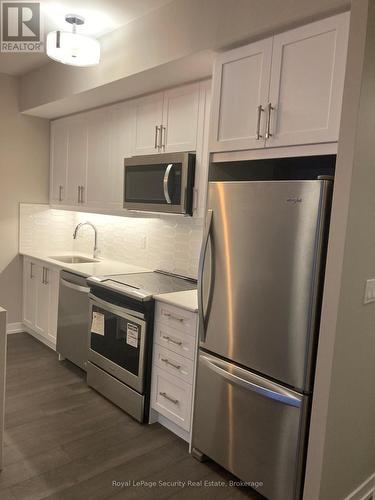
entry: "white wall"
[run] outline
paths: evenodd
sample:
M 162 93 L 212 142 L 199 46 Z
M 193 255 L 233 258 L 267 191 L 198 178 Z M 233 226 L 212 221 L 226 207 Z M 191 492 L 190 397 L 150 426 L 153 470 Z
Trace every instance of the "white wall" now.
M 7 75 L 0 74 L 0 223 L 0 305 L 8 309 L 8 322 L 17 322 L 21 320 L 21 261 L 18 256 L 18 205 L 20 201 L 39 202 L 47 201 L 48 197 L 49 162 L 49 121 L 21 115 L 18 110 L 17 90 L 17 80 Z
M 375 155 L 374 142 L 375 120 L 375 6 L 373 0 L 354 0 L 352 5 L 351 26 L 347 71 L 339 145 L 326 280 L 311 427 L 307 466 L 305 500 L 343 500 L 375 473 L 375 303 L 363 305 L 366 278 L 375 278 Z M 365 490 L 355 500 L 363 497 Z M 367 487 L 373 488 L 373 480 Z

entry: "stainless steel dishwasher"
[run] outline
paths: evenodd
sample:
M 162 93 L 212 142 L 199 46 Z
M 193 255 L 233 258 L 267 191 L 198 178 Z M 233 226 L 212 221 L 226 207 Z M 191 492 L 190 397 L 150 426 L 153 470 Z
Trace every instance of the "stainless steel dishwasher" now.
M 89 302 L 88 295 L 90 290 L 86 284 L 86 278 L 66 271 L 62 271 L 60 277 L 58 316 L 57 339 L 57 351 L 60 357 L 67 359 L 81 368 L 86 371 L 87 360 L 88 356 L 88 340 L 89 322 L 88 318 L 89 308 Z

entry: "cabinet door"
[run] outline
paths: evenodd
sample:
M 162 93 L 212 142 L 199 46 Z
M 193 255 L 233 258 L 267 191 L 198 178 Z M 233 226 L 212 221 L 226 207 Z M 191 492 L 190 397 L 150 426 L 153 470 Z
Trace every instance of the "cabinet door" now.
M 269 146 L 279 146 L 338 141 L 347 51 L 349 23 L 349 13 L 345 13 L 286 32 L 274 37 L 272 66 L 269 101 L 274 109 L 271 112 L 270 133 L 272 134 L 268 142 Z
M 88 144 L 87 149 L 87 192 L 86 201 L 87 205 L 94 207 L 110 207 L 110 188 L 112 180 L 111 147 L 111 143 L 113 124 L 113 107 L 107 107 L 91 112 L 86 115 Z
M 162 134 L 162 151 L 168 152 L 195 151 L 197 144 L 198 115 L 199 107 L 199 82 L 193 84 L 184 86 L 169 90 L 164 95 Z
M 51 342 L 55 344 L 56 342 L 57 330 L 58 310 L 59 282 L 60 274 L 58 270 L 53 268 L 47 268 L 46 276 L 47 286 L 49 290 L 49 296 L 48 319 L 48 328 L 46 334 L 47 339 Z
M 68 150 L 67 173 L 66 203 L 70 205 L 80 205 L 84 203 L 86 196 L 86 181 L 87 159 L 87 125 L 85 115 L 80 115 L 77 117 L 73 117 L 68 123 Z
M 67 159 L 68 151 L 68 128 L 65 120 L 60 120 L 51 123 L 51 132 L 50 137 L 51 151 L 50 172 L 51 170 L 50 191 L 50 202 L 53 204 L 63 204 L 65 200 L 66 192 Z
M 49 312 L 49 290 L 48 286 L 45 282 L 46 267 L 39 263 L 36 267 L 36 276 L 35 274 L 36 282 L 36 306 L 35 327 L 35 331 L 41 335 L 46 337 L 48 332 Z
M 111 157 L 112 170 L 113 174 L 110 186 L 110 190 L 109 197 L 114 208 L 123 209 L 124 168 L 124 159 L 132 156 L 135 127 L 135 108 L 131 102 L 119 103 L 114 108 L 114 128 L 112 140 Z
M 48 340 L 52 342 L 56 341 L 57 323 L 58 299 L 59 273 L 56 269 L 41 265 L 37 265 L 36 280 L 36 306 L 35 331 Z
M 215 63 L 213 81 L 213 94 L 210 137 L 210 151 L 224 151 L 244 149 L 251 149 L 264 147 L 264 136 L 265 114 L 263 110 L 268 100 L 268 96 L 272 49 L 272 37 L 225 53 L 219 56 Z
M 160 151 L 158 145 L 161 144 L 161 133 L 163 106 L 163 93 L 157 93 L 140 99 L 134 102 L 135 110 L 135 124 L 134 151 L 134 155 L 152 154 Z
M 33 329 L 35 327 L 36 309 L 36 297 L 37 275 L 37 265 L 31 260 L 25 257 L 23 267 L 23 322 L 29 327 Z

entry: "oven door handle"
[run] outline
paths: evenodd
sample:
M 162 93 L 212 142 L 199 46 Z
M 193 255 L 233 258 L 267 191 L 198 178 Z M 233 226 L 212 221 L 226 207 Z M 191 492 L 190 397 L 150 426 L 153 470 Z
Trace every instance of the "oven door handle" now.
M 173 165 L 171 162 L 167 167 L 165 171 L 163 182 L 163 186 L 165 199 L 168 204 L 171 204 L 171 201 L 168 186 L 170 173 L 173 167 Z
M 144 314 L 140 313 L 140 312 L 125 308 L 125 307 L 115 305 L 108 302 L 95 296 L 94 294 L 90 293 L 89 295 L 89 299 L 90 299 L 97 304 L 110 312 L 114 314 L 122 315 L 126 314 L 137 318 L 143 319 L 145 318 Z

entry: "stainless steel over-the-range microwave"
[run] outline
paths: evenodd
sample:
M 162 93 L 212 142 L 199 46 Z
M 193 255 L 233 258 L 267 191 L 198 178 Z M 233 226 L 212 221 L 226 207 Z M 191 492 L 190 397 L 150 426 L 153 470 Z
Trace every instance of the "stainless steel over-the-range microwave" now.
M 153 212 L 162 212 L 192 215 L 195 172 L 195 153 L 171 153 L 132 157 L 124 160 L 124 209 Z

